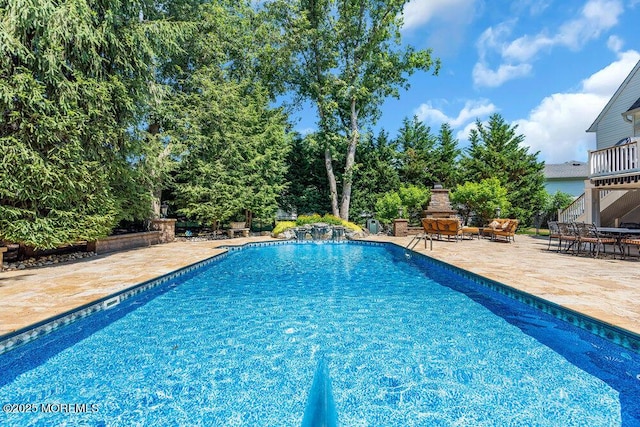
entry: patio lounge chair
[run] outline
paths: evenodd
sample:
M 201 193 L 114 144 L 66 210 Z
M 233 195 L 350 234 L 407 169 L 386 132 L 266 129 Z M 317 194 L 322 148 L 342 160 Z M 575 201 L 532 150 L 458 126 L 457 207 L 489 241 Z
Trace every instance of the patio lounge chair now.
M 422 223 L 425 234 L 432 236 L 437 236 L 438 240 L 443 236 L 447 236 L 448 241 L 452 236 L 457 241 L 459 237 L 462 238 L 462 227 L 460 221 L 456 218 L 422 218 Z
M 560 233 L 560 241 L 565 243 L 565 247 L 564 249 L 566 253 L 571 249 L 575 254 L 575 247 L 578 243 L 579 239 L 577 234 L 575 230 L 576 228 L 574 223 L 558 222 L 558 226 Z
M 439 235 L 447 236 L 448 241 L 452 236 L 457 243 L 459 238 L 462 238 L 462 227 L 459 219 L 455 218 L 438 218 L 436 222 L 438 229 Z
M 515 233 L 519 223 L 519 220 L 515 219 L 495 219 L 489 224 L 489 228 L 484 231 L 490 233 L 491 239 L 496 241 L 499 237 L 505 239 L 505 241 L 510 242 L 515 241 Z

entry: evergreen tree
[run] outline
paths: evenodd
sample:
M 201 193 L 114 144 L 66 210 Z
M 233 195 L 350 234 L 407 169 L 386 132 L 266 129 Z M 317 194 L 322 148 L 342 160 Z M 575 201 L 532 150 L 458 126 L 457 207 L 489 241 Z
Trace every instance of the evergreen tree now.
M 235 219 L 244 215 L 250 222 L 252 214 L 267 217 L 275 213 L 278 198 L 284 189 L 285 160 L 290 144 L 285 132 L 286 124 L 283 111 L 269 106 L 282 86 L 282 79 L 275 78 L 279 55 L 275 54 L 271 41 L 277 41 L 280 31 L 276 31 L 268 14 L 259 12 L 249 0 L 237 1 L 224 0 L 193 5 L 187 10 L 185 19 L 192 15 L 197 16 L 183 34 L 183 49 L 172 54 L 159 71 L 167 91 L 153 117 L 160 129 L 160 137 L 165 144 L 171 144 L 183 153 L 176 157 L 180 162 L 174 190 L 176 210 L 180 213 L 208 224 Z
M 459 164 L 458 162 L 462 152 L 458 147 L 458 142 L 453 136 L 453 132 L 449 124 L 445 123 L 441 127 L 436 142 L 436 146 L 433 153 L 433 157 L 435 158 L 433 174 L 436 182 L 440 182 L 444 188 L 454 188 L 459 182 L 460 177 Z
M 287 169 L 285 161 L 290 146 L 285 133 L 286 125 L 285 118 L 281 112 L 270 108 L 267 93 L 252 82 L 238 83 L 213 79 L 209 70 L 203 69 L 201 73 L 194 74 L 192 84 L 200 88 L 199 92 L 184 95 L 185 114 L 176 135 L 189 142 L 189 148 L 181 163 L 176 190 L 176 199 L 180 213 L 213 226 L 220 222 L 246 217 L 250 221 L 253 214 L 264 218 L 274 215 L 278 206 L 277 199 L 284 189 L 284 177 Z
M 204 2 L 200 0 L 173 0 L 159 9 L 165 17 L 179 23 L 181 30 L 178 37 L 181 48 L 159 53 L 153 103 L 148 107 L 146 141 L 149 153 L 143 160 L 151 186 L 156 216 L 159 212 L 161 191 L 172 187 L 173 172 L 178 168 L 182 153 L 190 151 L 191 140 L 184 138 L 185 130 L 180 128 L 191 123 L 184 118 L 184 112 L 192 111 L 195 106 L 200 104 L 197 98 L 204 96 L 201 85 L 205 75 L 225 86 L 226 82 L 244 85 L 249 97 L 253 96 L 251 86 L 255 85 L 258 96 L 274 101 L 277 94 L 284 90 L 283 79 L 279 74 L 286 68 L 279 60 L 287 57 L 277 53 L 281 32 L 275 20 L 249 0 L 221 0 L 214 2 Z M 194 102 L 193 106 L 187 104 L 190 100 Z M 178 210 L 184 206 L 174 206 Z
M 400 158 L 400 168 L 399 173 L 401 181 L 405 184 L 410 184 L 417 185 L 422 187 L 431 188 L 438 178 L 436 177 L 438 158 L 434 155 L 435 151 L 436 139 L 431 133 L 430 128 L 425 125 L 415 115 L 410 121 L 407 117 L 403 120 L 403 124 L 395 141 L 398 145 L 401 153 Z
M 357 157 L 358 161 L 355 169 L 354 184 L 354 190 L 352 196 L 352 212 L 359 216 L 375 213 L 375 203 L 382 194 L 399 189 L 400 181 L 396 165 L 398 161 L 398 147 L 397 143 L 389 140 L 388 133 L 383 130 L 375 138 L 370 134 L 363 138 Z
M 80 240 L 93 240 L 107 234 L 120 219 L 142 219 L 148 214 L 149 198 L 139 160 L 144 148 L 136 130 L 149 95 L 149 82 L 154 80 L 153 69 L 154 54 L 164 42 L 171 39 L 169 26 L 154 20 L 140 20 L 140 13 L 155 8 L 154 2 L 100 2 L 35 0 L 28 2 L 5 2 L 1 8 L 3 23 L 0 30 L 0 111 L 3 115 L 0 126 L 0 239 L 41 248 L 48 248 Z
M 291 148 L 287 161 L 288 169 L 285 180 L 288 184 L 280 199 L 280 206 L 288 210 L 301 214 L 308 214 L 321 213 L 330 211 L 330 201 L 328 193 L 327 178 L 322 157 L 322 147 L 317 141 L 317 135 L 311 134 L 304 137 L 298 135 L 294 136 Z
M 501 185 L 507 189 L 507 197 L 511 205 L 509 215 L 518 218 L 523 225 L 530 225 L 535 214 L 543 209 L 545 198 L 543 169 L 545 164 L 537 160 L 538 153 L 529 153 L 527 147 L 522 145 L 525 136 L 516 134 L 517 126 L 509 126 L 499 114 L 492 114 L 486 126 L 477 119 L 476 128 L 471 131 L 469 139 L 471 144 L 461 162 L 464 173 L 464 181 L 473 182 L 479 182 L 485 179 L 497 178 Z

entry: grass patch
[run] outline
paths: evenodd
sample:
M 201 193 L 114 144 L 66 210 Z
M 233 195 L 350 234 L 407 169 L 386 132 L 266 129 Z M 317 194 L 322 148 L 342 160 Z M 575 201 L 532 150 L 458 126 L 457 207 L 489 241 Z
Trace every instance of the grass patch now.
M 529 235 L 536 235 L 548 237 L 549 235 L 549 230 L 540 228 L 536 234 L 536 228 L 532 227 L 528 228 L 524 228 L 518 229 L 518 234 Z

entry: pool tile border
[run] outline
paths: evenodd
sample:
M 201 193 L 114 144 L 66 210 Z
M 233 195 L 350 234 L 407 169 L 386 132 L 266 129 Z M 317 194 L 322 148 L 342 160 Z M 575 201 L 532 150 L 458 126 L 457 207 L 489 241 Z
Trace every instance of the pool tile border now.
M 389 243 L 414 256 L 418 256 L 446 270 L 461 276 L 475 283 L 488 288 L 496 292 L 525 304 L 591 333 L 631 351 L 640 354 L 640 335 L 576 311 L 496 281 L 428 256 L 428 255 L 410 250 L 394 243 Z
M 0 355 L 43 336 L 53 332 L 59 328 L 98 312 L 114 307 L 123 301 L 151 289 L 183 276 L 203 267 L 227 257 L 229 252 L 224 252 L 206 259 L 181 268 L 166 274 L 129 287 L 81 306 L 7 334 L 0 336 Z

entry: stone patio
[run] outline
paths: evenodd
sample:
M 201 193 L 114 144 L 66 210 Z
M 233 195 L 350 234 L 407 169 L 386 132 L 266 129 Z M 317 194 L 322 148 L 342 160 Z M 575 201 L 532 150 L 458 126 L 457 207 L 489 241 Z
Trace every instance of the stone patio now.
M 517 236 L 514 243 L 493 242 L 485 239 L 455 242 L 433 241 L 433 251 L 420 243 L 416 250 L 443 261 L 532 294 L 600 320 L 640 334 L 640 260 L 636 258 L 626 260 L 596 259 L 547 251 L 547 239 L 530 236 Z M 75 262 L 40 268 L 0 273 L 0 335 L 4 335 L 106 296 L 118 291 L 221 253 L 220 246 L 271 240 L 268 236 L 197 242 L 176 242 L 88 258 Z M 368 240 L 387 241 L 406 246 L 412 237 L 373 236 Z

